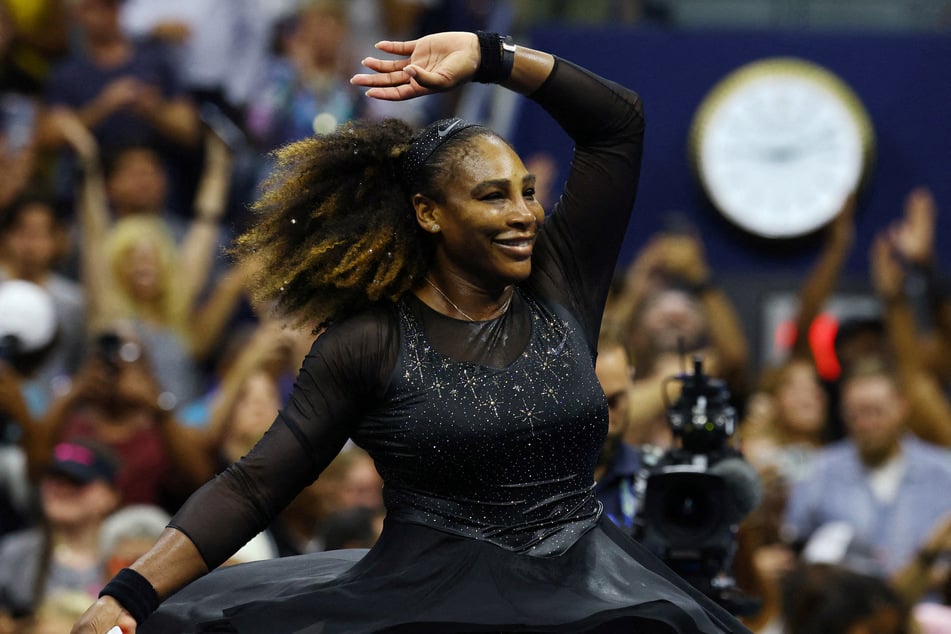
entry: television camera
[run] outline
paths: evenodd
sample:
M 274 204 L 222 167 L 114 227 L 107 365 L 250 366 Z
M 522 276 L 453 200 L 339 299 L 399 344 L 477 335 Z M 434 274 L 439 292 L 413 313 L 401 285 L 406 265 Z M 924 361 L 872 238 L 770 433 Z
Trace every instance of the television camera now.
M 730 396 L 723 382 L 704 374 L 701 357 L 694 357 L 692 374 L 684 373 L 671 377 L 663 384 L 668 423 L 677 441 L 674 447 L 662 452 L 645 452 L 641 471 L 634 486 L 638 507 L 633 536 L 693 586 L 736 615 L 751 615 L 759 609 L 759 602 L 743 594 L 736 586 L 731 573 L 738 527 L 743 518 L 758 505 L 762 497 L 762 487 L 755 469 L 728 443 L 736 428 L 736 412 L 729 402 Z M 668 394 L 671 380 L 681 382 L 680 396 L 671 404 Z

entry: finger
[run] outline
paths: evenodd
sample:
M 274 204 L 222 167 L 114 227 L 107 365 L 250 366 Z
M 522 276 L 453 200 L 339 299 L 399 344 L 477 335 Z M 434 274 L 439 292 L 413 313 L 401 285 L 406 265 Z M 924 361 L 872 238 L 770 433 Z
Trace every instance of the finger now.
M 440 72 L 433 72 L 416 65 L 408 65 L 405 70 L 415 81 L 421 87 L 433 91 L 440 91 L 448 88 L 454 85 L 453 79 Z
M 418 40 L 402 41 L 389 41 L 385 40 L 376 43 L 374 48 L 389 53 L 404 56 L 410 56 L 415 49 Z
M 382 59 L 371 57 L 367 57 L 360 61 L 362 65 L 376 72 L 390 72 L 402 70 L 409 63 L 409 59 Z
M 366 96 L 374 98 L 389 101 L 402 101 L 429 94 L 433 91 L 427 89 L 414 82 L 397 86 L 379 87 L 373 87 L 366 91 Z
M 351 79 L 351 84 L 356 85 L 370 87 L 390 87 L 403 85 L 409 83 L 411 78 L 404 70 L 399 71 L 369 74 L 356 74 Z

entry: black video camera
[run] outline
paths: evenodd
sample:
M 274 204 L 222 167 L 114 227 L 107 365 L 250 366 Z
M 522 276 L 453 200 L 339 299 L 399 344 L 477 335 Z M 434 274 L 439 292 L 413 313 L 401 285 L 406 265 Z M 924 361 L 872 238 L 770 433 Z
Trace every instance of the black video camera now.
M 670 377 L 682 384 L 681 394 L 672 405 L 667 397 L 668 381 L 663 384 L 668 423 L 680 445 L 663 452 L 645 452 L 635 491 L 639 503 L 633 536 L 689 583 L 735 615 L 749 615 L 759 610 L 759 602 L 746 596 L 737 588 L 730 572 L 736 548 L 736 537 L 739 523 L 761 501 L 762 489 L 757 473 L 728 442 L 736 427 L 736 412 L 730 403 L 730 395 L 723 382 L 704 374 L 701 358 L 695 356 L 693 373 Z

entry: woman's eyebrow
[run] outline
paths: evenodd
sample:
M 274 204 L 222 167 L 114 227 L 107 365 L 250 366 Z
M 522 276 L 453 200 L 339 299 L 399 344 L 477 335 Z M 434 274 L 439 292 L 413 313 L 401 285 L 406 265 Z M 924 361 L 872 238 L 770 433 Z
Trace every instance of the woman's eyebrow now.
M 492 179 L 480 182 L 473 187 L 472 191 L 473 195 L 477 195 L 486 189 L 495 188 L 501 188 L 506 189 L 510 186 L 511 180 L 509 179 L 502 178 L 500 179 Z M 536 178 L 534 174 L 528 173 L 522 179 L 522 186 L 530 186 L 535 184 Z

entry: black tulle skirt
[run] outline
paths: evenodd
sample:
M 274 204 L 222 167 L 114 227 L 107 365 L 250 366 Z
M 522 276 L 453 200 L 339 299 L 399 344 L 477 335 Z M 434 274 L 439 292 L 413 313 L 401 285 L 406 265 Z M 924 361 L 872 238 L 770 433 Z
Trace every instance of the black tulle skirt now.
M 370 550 L 341 550 L 242 564 L 215 570 L 167 599 L 159 610 L 139 628 L 140 634 L 187 634 L 203 632 L 236 632 L 242 634 L 321 634 L 379 632 L 580 632 L 693 633 L 748 632 L 734 617 L 683 581 L 609 521 L 604 518 L 562 556 L 543 558 L 513 553 L 488 543 L 464 538 L 419 525 L 388 521 L 379 542 Z

